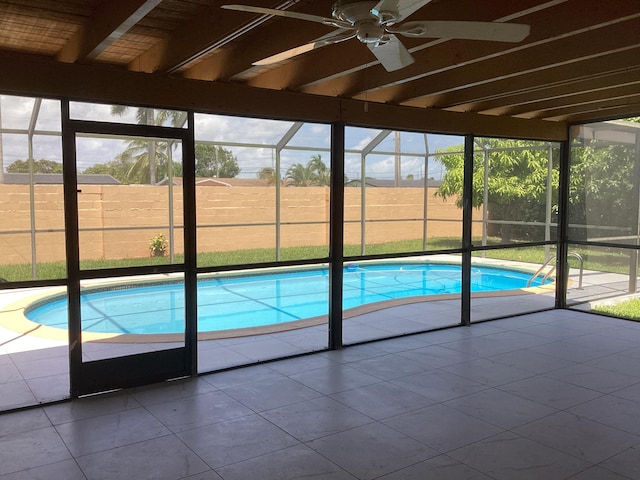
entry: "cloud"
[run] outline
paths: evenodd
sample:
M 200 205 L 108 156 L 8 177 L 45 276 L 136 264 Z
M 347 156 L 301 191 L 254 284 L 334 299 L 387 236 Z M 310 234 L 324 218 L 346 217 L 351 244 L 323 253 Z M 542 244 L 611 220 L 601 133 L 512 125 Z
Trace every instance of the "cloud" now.
M 236 156 L 242 170 L 240 176 L 253 179 L 262 168 L 275 166 L 275 146 L 296 126 L 296 122 L 198 113 L 194 115 L 196 141 L 209 141 L 221 144 Z M 2 134 L 4 166 L 18 159 L 28 159 L 28 147 L 26 134 L 36 103 L 34 98 L 11 96 L 0 96 L 2 128 L 23 130 L 23 134 Z M 281 168 L 283 173 L 294 163 L 306 164 L 312 155 L 321 155 L 326 164 L 330 166 L 331 125 L 306 122 L 293 136 L 281 152 Z M 38 113 L 33 148 L 33 157 L 61 161 L 61 110 L 59 100 L 43 99 Z M 79 172 L 96 163 L 107 163 L 128 147 L 125 140 L 86 136 L 77 139 L 77 155 Z M 383 130 L 350 126 L 345 129 L 345 172 L 350 179 L 360 177 L 360 152 L 369 145 Z M 425 134 L 413 132 L 401 132 L 399 136 L 401 157 L 401 171 L 403 176 L 410 174 L 417 178 L 424 172 L 423 157 L 409 156 L 425 154 Z M 373 153 L 367 156 L 367 175 L 382 178 L 394 178 L 395 164 L 396 135 L 391 131 L 375 148 Z M 77 119 L 137 123 L 137 107 L 127 108 L 121 116 L 112 116 L 110 105 L 70 102 L 70 114 Z M 465 137 L 448 135 L 428 134 L 426 138 L 430 152 L 453 145 L 462 145 Z M 434 159 L 430 159 L 428 176 L 440 177 L 443 168 Z M 181 158 L 179 151 L 174 151 L 176 161 Z

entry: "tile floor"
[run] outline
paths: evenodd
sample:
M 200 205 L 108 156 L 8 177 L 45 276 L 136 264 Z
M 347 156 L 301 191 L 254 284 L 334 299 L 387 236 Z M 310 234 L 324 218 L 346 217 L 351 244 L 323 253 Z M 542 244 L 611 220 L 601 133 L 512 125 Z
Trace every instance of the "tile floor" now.
M 463 327 L 392 339 L 207 375 L 0 415 L 0 480 L 35 479 L 95 480 L 102 479 L 280 480 L 309 478 L 330 479 L 601 480 L 640 479 L 640 324 L 577 312 L 557 310 Z

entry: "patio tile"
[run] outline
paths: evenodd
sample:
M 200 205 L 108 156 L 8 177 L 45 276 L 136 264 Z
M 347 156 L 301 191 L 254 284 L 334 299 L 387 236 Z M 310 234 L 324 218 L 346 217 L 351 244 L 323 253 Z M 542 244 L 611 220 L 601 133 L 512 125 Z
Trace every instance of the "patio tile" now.
M 611 354 L 605 350 L 596 347 L 592 348 L 582 345 L 580 345 L 566 341 L 558 341 L 552 343 L 531 347 L 533 351 L 554 357 L 574 362 L 584 362 L 608 355 Z
M 260 472 L 260 480 L 298 480 L 304 478 L 312 478 L 320 480 L 353 480 L 357 479 L 323 456 L 303 445 L 298 445 L 217 469 L 225 480 L 244 480 L 256 477 L 256 472 Z
M 561 410 L 590 401 L 603 395 L 602 393 L 593 390 L 568 383 L 545 376 L 541 375 L 499 386 L 499 389 L 530 400 Z
M 445 455 L 440 455 L 379 478 L 379 480 L 423 480 L 427 479 L 450 480 L 492 480 L 490 477 L 452 458 Z
M 215 472 L 211 470 L 206 472 L 186 477 L 185 477 L 181 480 L 223 480 L 222 477 Z
M 23 380 L 23 378 L 20 372 L 14 364 L 10 362 L 4 363 L 0 363 L 0 384 L 8 383 Z M 8 356 L 4 357 L 8 359 Z
M 60 462 L 71 458 L 71 454 L 58 434 L 52 426 L 0 437 L 0 475 L 27 469 Z
M 568 478 L 573 474 L 580 472 L 591 466 L 587 461 L 582 460 L 509 432 L 506 432 L 450 452 L 450 456 L 498 480 L 563 480 Z
M 86 477 L 77 464 L 75 460 L 68 459 L 60 462 L 27 469 L 10 474 L 2 476 L 2 480 L 50 480 L 54 479 L 75 480 L 86 480 Z
M 638 403 L 611 395 L 604 395 L 593 400 L 581 404 L 568 409 L 569 412 L 609 426 L 614 428 L 640 436 L 640 417 L 638 413 L 640 406 Z
M 172 431 L 179 432 L 219 422 L 252 414 L 251 410 L 222 391 L 215 391 L 207 393 L 150 405 L 146 407 L 148 411 Z
M 269 365 L 255 365 L 243 368 L 203 375 L 202 379 L 216 388 L 221 389 L 249 384 L 264 381 L 283 378 L 282 374 L 275 372 Z
M 388 380 L 416 373 L 422 372 L 424 368 L 418 363 L 412 361 L 399 355 L 391 354 L 353 362 L 348 366 L 384 380 Z
M 596 464 L 631 447 L 640 444 L 640 437 L 632 434 L 615 429 L 576 415 L 565 412 L 559 412 L 554 414 L 514 429 L 515 432 L 530 439 L 569 454 Z
M 322 397 L 263 412 L 262 416 L 300 441 L 307 442 L 322 437 L 340 432 L 372 422 L 371 418 L 328 397 Z
M 260 416 L 254 414 L 182 432 L 178 436 L 182 441 L 212 468 L 216 468 L 246 460 L 299 444 L 296 439 Z
M 455 398 L 477 392 L 489 388 L 485 385 L 461 377 L 445 371 L 439 370 L 435 370 L 407 376 L 392 381 L 392 383 L 425 396 L 435 401 L 442 402 Z
M 255 412 L 265 411 L 317 397 L 321 395 L 318 391 L 312 389 L 290 378 L 282 377 L 243 385 L 226 388 L 223 391 Z
M 444 370 L 462 377 L 490 386 L 496 386 L 522 379 L 527 378 L 532 376 L 532 372 L 498 363 L 488 359 L 474 359 L 476 360 L 462 362 L 443 368 Z
M 70 380 L 68 374 L 61 374 L 45 377 L 35 378 L 27 381 L 29 388 L 33 393 L 38 403 L 42 403 L 56 401 L 69 398 L 70 396 Z
M 38 402 L 26 381 L 16 381 L 18 382 L 4 383 L 0 384 L 0 409 L 4 410 L 37 404 Z
M 544 375 L 558 380 L 598 391 L 604 393 L 610 393 L 630 386 L 640 382 L 640 378 L 606 370 L 591 365 L 577 364 L 547 373 Z
M 630 478 L 635 479 L 640 478 L 640 445 L 629 449 L 601 463 L 602 467 L 622 475 L 626 478 Z
M 502 428 L 510 429 L 556 412 L 553 408 L 495 389 L 489 389 L 449 401 L 443 405 L 454 408 L 464 413 Z
M 377 423 L 372 423 L 313 441 L 308 443 L 309 446 L 328 459 L 360 479 L 372 479 L 408 466 L 437 455 L 436 451 L 396 431 Z
M 503 431 L 503 429 L 441 404 L 438 404 L 384 420 L 382 423 L 443 453 L 494 435 Z
M 144 441 L 130 445 L 79 457 L 77 460 L 88 480 L 112 480 L 118 478 L 154 478 L 170 480 L 178 480 L 190 475 L 207 471 L 209 467 L 180 441 L 171 435 Z
M 15 361 L 16 366 L 22 376 L 26 380 L 52 376 L 50 375 L 64 374 L 68 375 L 69 369 L 69 360 L 67 356 L 55 356 L 57 357 L 39 359 L 26 361 Z
M 424 396 L 399 386 L 386 382 L 382 382 L 356 388 L 331 395 L 332 398 L 376 420 L 380 420 L 415 410 L 432 405 L 434 401 Z
M 32 409 L 3 414 L 0 418 L 0 437 L 11 435 L 52 426 L 50 421 L 43 409 L 39 408 Z
M 216 387 L 207 382 L 204 378 L 197 377 L 171 381 L 130 389 L 128 392 L 130 396 L 142 405 L 150 405 L 189 397 L 215 391 Z
M 433 345 L 398 353 L 397 355 L 408 359 L 420 364 L 424 367 L 429 368 L 436 368 L 445 367 L 466 361 L 472 361 L 479 358 L 475 355 L 448 348 L 449 342 L 442 345 Z M 465 337 L 463 341 L 471 341 L 469 337 Z
M 140 407 L 140 403 L 133 399 L 129 393 L 125 392 L 117 392 L 108 394 L 77 399 L 67 402 L 45 406 L 44 410 L 51 421 L 53 425 L 71 422 L 118 412 Z
M 489 360 L 515 368 L 538 374 L 554 371 L 575 364 L 575 362 L 537 352 L 531 349 L 527 349 L 490 356 L 486 358 Z
M 570 478 L 570 480 L 629 480 L 630 477 L 620 475 L 609 470 L 604 469 L 597 466 L 594 466 L 585 470 Z
M 135 443 L 170 434 L 169 430 L 150 414 L 141 408 L 120 412 L 62 424 L 55 427 L 67 446 L 74 456 L 81 456 Z
M 299 382 L 314 390 L 323 394 L 332 394 L 366 385 L 380 382 L 382 380 L 377 376 L 371 375 L 359 369 L 353 368 L 351 363 L 348 365 L 330 364 L 325 367 L 290 376 L 290 378 Z M 374 357 L 377 359 L 381 357 Z

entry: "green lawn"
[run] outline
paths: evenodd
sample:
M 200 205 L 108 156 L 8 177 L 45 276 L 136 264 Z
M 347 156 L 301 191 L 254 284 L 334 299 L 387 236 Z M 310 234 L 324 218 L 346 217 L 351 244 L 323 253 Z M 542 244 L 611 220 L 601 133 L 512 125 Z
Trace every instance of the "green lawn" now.
M 640 320 L 640 298 L 633 298 L 614 305 L 602 305 L 593 307 L 592 310 L 598 312 L 604 313 L 618 317 L 636 320 Z
M 252 249 L 221 252 L 198 253 L 198 266 L 216 266 L 272 262 L 276 260 L 274 249 Z M 623 273 L 628 273 L 628 254 L 610 251 L 577 251 L 584 256 L 586 269 Z M 484 252 L 486 258 L 499 259 L 541 264 L 545 261 L 545 247 L 523 247 L 522 248 L 490 250 Z M 94 260 L 81 262 L 82 269 L 121 268 L 149 265 L 167 265 L 170 261 L 168 257 L 149 257 L 145 258 L 112 260 Z M 422 240 L 408 240 L 396 242 L 391 242 L 367 245 L 365 253 L 369 255 L 418 251 L 422 251 Z M 306 246 L 285 248 L 281 249 L 281 260 L 286 261 L 328 257 L 328 246 Z M 19 265 L 0 265 L 0 277 L 10 281 L 32 280 L 31 264 L 21 264 Z M 37 268 L 37 278 L 41 280 L 46 279 L 57 279 L 66 277 L 66 268 L 63 262 L 55 263 L 38 263 Z M 428 241 L 427 250 L 431 251 L 457 249 L 461 247 L 460 238 L 433 238 Z M 360 256 L 360 245 L 345 245 L 344 256 Z M 576 258 L 570 258 L 570 266 L 579 267 Z M 183 255 L 176 255 L 174 263 L 182 263 Z M 474 257 L 481 257 L 483 252 L 474 252 Z M 491 244 L 496 244 L 499 239 L 491 239 Z M 480 239 L 475 239 L 475 245 L 480 244 Z

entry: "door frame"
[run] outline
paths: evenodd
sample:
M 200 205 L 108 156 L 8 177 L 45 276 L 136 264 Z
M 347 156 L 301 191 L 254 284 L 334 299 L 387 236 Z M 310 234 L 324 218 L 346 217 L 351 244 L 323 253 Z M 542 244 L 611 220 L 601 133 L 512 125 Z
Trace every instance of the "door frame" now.
M 197 374 L 197 328 L 195 202 L 194 117 L 192 112 L 188 112 L 186 128 L 112 123 L 70 119 L 69 101 L 62 101 L 62 128 L 63 162 L 67 269 L 69 351 L 70 373 L 70 394 L 72 398 L 89 394 L 153 383 Z M 81 271 L 79 256 L 79 236 L 76 138 L 79 134 L 94 134 L 174 139 L 181 141 L 183 164 L 183 193 L 184 263 L 162 266 L 152 266 Z M 82 280 L 113 277 L 129 274 L 134 275 L 156 274 L 161 273 L 184 273 L 185 323 L 184 345 L 180 347 L 92 361 L 83 361 L 80 300 Z

